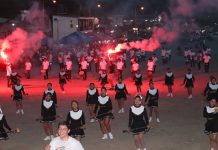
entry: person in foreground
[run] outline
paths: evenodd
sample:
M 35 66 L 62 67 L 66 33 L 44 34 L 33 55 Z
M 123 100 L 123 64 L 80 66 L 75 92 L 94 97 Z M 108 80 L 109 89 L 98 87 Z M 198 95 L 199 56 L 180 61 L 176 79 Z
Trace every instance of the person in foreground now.
M 149 127 L 150 129 L 148 118 L 147 112 L 145 107 L 143 106 L 142 105 L 141 98 L 140 96 L 136 96 L 134 101 L 134 105 L 130 107 L 129 114 L 129 121 L 128 128 L 129 126 L 129 131 L 132 132 L 136 148 L 138 149 L 136 150 L 140 150 L 140 148 L 142 148 L 141 150 L 146 150 L 144 139 L 144 134 Z
M 205 124 L 205 133 L 208 134 L 210 143 L 210 146 L 211 150 L 217 150 L 217 141 L 218 125 L 218 108 L 216 103 L 216 99 L 210 99 L 208 103 L 209 103 L 208 105 L 204 107 L 203 114 L 203 115 L 206 119 L 207 120 Z
M 68 134 L 70 131 L 68 127 L 66 122 L 65 121 L 58 123 L 58 134 L 59 136 L 53 139 L 50 143 L 50 144 L 45 147 L 45 150 L 84 150 L 84 149 L 80 142 L 77 140 L 69 136 Z

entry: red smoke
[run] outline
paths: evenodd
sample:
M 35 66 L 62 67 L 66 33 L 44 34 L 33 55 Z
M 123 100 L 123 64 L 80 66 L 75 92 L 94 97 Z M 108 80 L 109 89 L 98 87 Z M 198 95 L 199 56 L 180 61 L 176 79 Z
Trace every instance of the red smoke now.
M 42 31 L 39 31 L 35 33 L 28 33 L 24 30 L 20 28 L 16 28 L 16 30 L 14 31 L 8 36 L 4 39 L 2 40 L 0 40 L 0 52 L 2 59 L 3 59 L 8 62 L 13 63 L 17 62 L 18 61 L 24 57 L 22 56 L 32 56 L 36 50 L 40 47 L 41 41 L 44 37 L 44 35 Z
M 33 55 L 38 49 L 41 45 L 41 41 L 45 36 L 43 31 L 44 29 L 44 13 L 43 11 L 39 9 L 39 7 L 38 3 L 34 3 L 26 15 L 24 19 L 28 27 L 28 30 L 23 29 L 21 28 L 17 28 L 9 35 L 4 39 L 0 41 L 0 57 L 7 62 L 13 63 L 13 64 L 20 60 L 22 60 L 25 56 L 32 57 Z
M 121 51 L 121 49 L 129 50 L 134 49 L 140 49 L 144 51 L 151 52 L 155 51 L 157 49 L 161 46 L 161 42 L 173 42 L 177 37 L 177 33 L 172 31 L 168 31 L 164 28 L 162 28 L 154 27 L 153 30 L 152 35 L 149 39 L 145 39 L 141 41 L 133 41 L 131 42 L 118 44 L 114 50 L 110 49 L 108 50 L 108 54 L 116 53 Z

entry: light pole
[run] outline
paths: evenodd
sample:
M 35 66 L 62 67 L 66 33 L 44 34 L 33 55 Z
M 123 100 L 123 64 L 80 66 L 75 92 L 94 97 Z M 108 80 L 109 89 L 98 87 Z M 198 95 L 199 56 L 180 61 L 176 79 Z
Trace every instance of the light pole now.
M 136 23 L 137 14 L 138 8 L 136 4 L 134 12 L 134 22 Z M 144 6 L 140 6 L 140 10 L 143 11 L 144 11 Z
M 57 35 L 56 40 L 59 40 L 59 23 L 58 18 L 54 18 L 54 22 L 56 22 L 56 33 L 57 31 L 56 35 L 56 37 Z
M 92 14 L 91 9 L 92 9 L 90 4 L 89 11 L 89 16 L 90 18 Z M 100 4 L 98 4 L 94 7 L 97 7 L 99 9 L 103 6 Z

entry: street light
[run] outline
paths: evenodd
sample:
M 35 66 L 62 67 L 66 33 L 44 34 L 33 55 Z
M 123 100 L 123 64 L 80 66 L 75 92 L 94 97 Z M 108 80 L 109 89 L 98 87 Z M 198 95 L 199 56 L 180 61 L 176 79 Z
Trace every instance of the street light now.
M 136 4 L 134 12 L 134 20 L 136 24 L 137 13 L 138 7 Z M 140 10 L 143 11 L 144 11 L 145 7 L 144 9 L 144 6 L 140 6 Z
M 92 13 L 92 9 L 90 4 L 89 11 L 89 15 L 91 18 Z M 100 9 L 102 6 L 101 4 L 97 4 L 97 5 L 94 6 L 98 8 Z
M 97 7 L 100 8 L 101 8 L 101 4 L 97 4 Z

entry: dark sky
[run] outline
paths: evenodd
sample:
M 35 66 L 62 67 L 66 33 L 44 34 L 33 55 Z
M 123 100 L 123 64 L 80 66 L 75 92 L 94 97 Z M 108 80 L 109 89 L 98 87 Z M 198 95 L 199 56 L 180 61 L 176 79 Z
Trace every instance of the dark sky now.
M 92 15 L 97 15 L 122 14 L 131 15 L 135 12 L 134 11 L 136 7 L 138 13 L 142 15 L 144 14 L 149 15 L 153 13 L 158 12 L 166 11 L 167 9 L 167 0 L 55 0 L 58 2 L 54 5 L 51 0 L 0 0 L 0 17 L 6 17 L 13 18 L 19 14 L 20 10 L 27 9 L 29 9 L 34 1 L 37 1 L 41 3 L 44 1 L 46 9 L 50 14 L 55 13 L 62 13 L 64 12 L 69 14 L 78 15 L 79 13 L 82 15 L 87 15 L 90 11 L 90 7 Z M 96 5 L 101 3 L 102 7 L 101 9 L 97 9 Z M 140 11 L 140 6 L 144 6 L 145 10 L 144 11 Z

